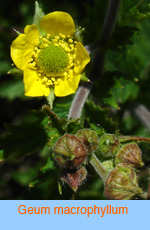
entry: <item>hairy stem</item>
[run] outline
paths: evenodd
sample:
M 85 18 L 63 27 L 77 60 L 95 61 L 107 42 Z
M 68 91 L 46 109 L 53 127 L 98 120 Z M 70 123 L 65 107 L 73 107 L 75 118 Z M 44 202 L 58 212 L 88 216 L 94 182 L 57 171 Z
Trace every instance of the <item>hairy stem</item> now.
M 72 117 L 76 119 L 79 118 L 80 118 L 80 117 L 82 110 L 82 109 L 87 98 L 89 94 L 90 90 L 92 86 L 89 84 L 85 84 L 81 86 L 80 86 L 73 100 L 73 102 L 70 108 L 68 116 L 68 119 Z
M 103 181 L 104 182 L 105 182 L 110 172 L 110 171 L 105 169 L 101 162 L 99 160 L 93 152 L 92 155 L 90 162 L 92 166 L 93 166 L 95 170 L 101 178 Z
M 118 138 L 121 144 L 122 143 L 129 142 L 133 141 L 139 143 L 141 142 L 150 143 L 150 138 L 135 136 L 119 136 Z
M 91 47 L 95 53 L 94 61 L 93 62 L 93 66 L 90 73 L 89 78 L 93 83 L 102 76 L 104 61 L 105 57 L 105 53 L 102 49 L 107 43 L 110 38 L 111 35 L 116 21 L 118 11 L 121 0 L 110 0 L 110 1 L 107 14 L 104 23 L 102 31 L 100 38 L 97 43 L 93 45 L 93 48 Z M 74 98 L 71 106 L 70 109 L 68 118 L 72 117 L 73 118 L 80 118 L 82 110 L 83 107 L 93 85 L 85 84 L 81 86 L 80 86 Z M 89 51 L 90 53 L 90 49 L 89 47 Z

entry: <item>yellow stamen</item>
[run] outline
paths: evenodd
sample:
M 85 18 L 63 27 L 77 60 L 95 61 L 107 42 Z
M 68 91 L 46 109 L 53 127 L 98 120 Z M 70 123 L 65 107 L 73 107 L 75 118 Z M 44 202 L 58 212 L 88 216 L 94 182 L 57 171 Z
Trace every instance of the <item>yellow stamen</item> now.
M 64 35 L 60 33 L 60 34 L 54 37 L 52 37 L 49 33 L 45 36 L 40 36 L 40 38 L 37 42 L 31 57 L 28 61 L 28 64 L 30 68 L 34 69 L 37 73 L 38 79 L 41 79 L 43 84 L 47 87 L 51 85 L 58 85 L 65 78 L 70 78 L 73 74 L 73 69 L 76 56 L 75 52 L 76 50 L 75 46 L 77 42 L 73 40 L 73 37 L 69 35 Z M 46 65 L 50 65 L 50 64 L 44 64 L 46 59 L 46 62 L 46 63 L 50 63 L 47 59 L 52 57 L 48 54 L 48 56 L 41 56 L 42 55 L 47 55 L 46 51 L 43 52 L 44 49 L 48 49 L 46 50 L 51 53 L 52 52 L 50 48 L 51 47 L 58 47 L 53 50 L 58 49 L 58 56 L 60 51 L 59 47 L 64 50 L 63 52 L 65 51 L 68 58 L 68 63 L 66 67 L 63 68 L 66 68 L 59 72 L 55 71 L 52 71 L 54 72 L 48 71 L 52 68 L 49 66 L 47 70 L 46 67 L 47 69 Z M 39 61 L 41 57 L 43 58 L 43 64 L 41 65 Z M 57 63 L 54 63 L 54 67 L 56 65 L 57 67 Z M 63 60 L 59 62 L 61 63 L 62 62 L 63 64 Z M 43 69 L 42 65 L 45 65 Z M 58 67 L 60 65 L 58 62 Z M 76 63 L 79 64 L 79 61 Z M 52 69 L 53 69 L 55 70 L 53 66 Z M 52 59 L 53 61 L 53 56 Z

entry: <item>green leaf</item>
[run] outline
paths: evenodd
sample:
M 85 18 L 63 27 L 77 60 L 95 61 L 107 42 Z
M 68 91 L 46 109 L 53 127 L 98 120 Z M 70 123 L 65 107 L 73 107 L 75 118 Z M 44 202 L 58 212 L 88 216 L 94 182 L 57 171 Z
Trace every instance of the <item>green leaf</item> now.
M 70 96 L 60 98 L 56 98 L 55 101 L 53 110 L 57 115 L 60 118 L 67 119 L 70 107 L 73 99 L 73 95 L 68 95 Z
M 44 147 L 46 144 L 48 140 L 48 136 L 46 131 L 46 127 L 42 124 L 43 120 L 47 118 L 41 113 L 37 112 L 34 111 L 32 115 L 34 119 L 34 121 L 33 122 L 28 119 L 21 122 L 20 124 L 16 125 L 6 124 L 5 126 L 7 131 L 2 137 L 0 141 L 0 147 L 4 152 L 4 157 L 19 158 L 27 154 L 31 154 L 35 152 L 36 151 L 41 151 Z
M 53 170 L 56 169 L 55 164 L 54 166 L 54 162 L 49 156 L 46 163 L 40 170 L 41 171 L 44 173 L 49 170 Z
M 52 111 L 48 105 L 44 105 L 42 108 L 43 113 L 45 113 L 48 117 L 48 124 L 47 128 L 49 140 L 48 143 L 48 145 L 50 148 L 55 144 L 59 137 L 63 135 L 66 131 L 66 124 L 67 120 L 58 118 L 56 114 Z
M 109 90 L 110 97 L 104 98 L 104 102 L 105 102 L 109 105 L 117 109 L 119 109 L 118 103 L 119 104 L 125 103 L 128 99 L 133 100 L 138 96 L 139 91 L 139 87 L 137 83 L 132 81 L 133 80 L 129 80 L 122 78 L 120 78 L 115 80 L 115 84 L 111 87 L 110 92 Z
M 48 133 L 49 139 L 48 146 L 51 147 L 56 143 L 57 139 L 65 133 L 67 132 L 70 133 L 74 134 L 80 129 L 84 127 L 80 124 L 80 120 L 78 119 L 71 119 L 69 120 L 65 119 L 61 119 L 51 110 L 49 106 L 45 105 L 42 107 L 42 111 L 48 116 Z
M 57 170 L 53 170 L 51 169 L 44 173 L 41 171 L 40 170 L 38 174 L 34 179 L 34 180 L 30 182 L 29 186 L 30 188 L 41 185 L 45 183 L 47 183 L 47 187 L 50 184 L 54 184 L 52 183 L 56 184 L 56 187 L 54 189 L 57 189 Z M 53 187 L 51 188 L 53 189 Z
M 49 120 L 49 124 L 53 127 L 57 129 L 60 134 L 63 134 L 66 130 L 66 120 L 64 119 L 57 118 L 59 117 L 52 111 L 48 105 L 44 105 L 42 108 L 42 111 L 48 116 Z
M 99 106 L 100 105 L 95 105 L 93 101 L 87 101 L 85 105 L 85 117 L 90 127 L 95 130 L 98 136 L 100 136 L 104 134 L 104 128 L 107 132 L 114 133 L 117 129 L 117 125 L 116 123 L 112 121 L 112 119 L 108 117 L 109 109 L 107 108 L 104 109 Z
M 117 50 L 109 50 L 107 53 L 105 66 L 107 71 L 119 71 L 121 75 L 117 77 L 121 76 L 125 78 L 131 79 L 138 78 L 138 79 L 142 77 L 144 71 L 145 71 L 149 64 L 150 49 L 149 48 L 149 39 L 150 35 L 149 28 L 149 20 L 144 20 L 143 23 L 139 25 L 139 31 L 138 35 L 136 34 L 137 35 L 132 38 L 132 43 L 133 41 L 134 45 L 118 46 L 120 48 Z M 116 46 L 115 45 L 114 49 L 118 47 Z M 114 77 L 115 73 L 111 76 Z M 118 40 L 118 37 L 114 39 Z M 109 81 L 108 78 L 107 81 Z
M 123 46 L 129 44 L 127 45 L 132 45 L 133 43 L 132 39 L 135 34 L 139 31 L 139 29 L 135 27 L 126 25 L 122 26 L 123 25 L 117 25 L 113 33 L 110 41 L 108 47 L 109 45 L 109 48 L 114 50 L 115 49 L 120 49 L 120 46 Z
M 137 3 L 140 1 L 138 0 L 131 0 L 133 1 L 128 0 L 124 0 L 122 1 L 121 10 L 122 14 L 124 17 L 127 13 L 129 16 L 132 12 L 133 14 L 134 8 L 135 10 Z
M 18 182 L 20 184 L 24 186 L 28 186 L 31 180 L 33 180 L 37 174 L 37 170 L 38 172 L 37 168 L 30 167 L 25 170 L 19 170 L 21 169 L 14 171 L 16 172 L 13 172 L 12 176 L 14 180 Z
M 115 99 L 112 97 L 108 97 L 110 98 L 103 98 L 103 101 L 107 104 L 116 109 L 120 109 L 120 108 L 117 103 Z
M 57 167 L 55 170 L 50 169 L 45 172 L 39 171 L 37 176 L 31 181 L 29 185 L 29 188 L 33 194 L 34 191 L 36 191 L 40 192 L 40 197 L 43 199 L 51 199 L 53 196 L 53 199 L 60 199 L 58 189 L 58 174 Z
M 136 21 L 136 22 L 141 20 L 150 18 L 150 14 L 149 11 L 150 7 L 149 4 L 149 0 L 132 0 L 134 1 L 127 0 L 123 0 L 122 5 L 121 3 L 120 15 L 121 23 L 127 23 L 131 22 Z

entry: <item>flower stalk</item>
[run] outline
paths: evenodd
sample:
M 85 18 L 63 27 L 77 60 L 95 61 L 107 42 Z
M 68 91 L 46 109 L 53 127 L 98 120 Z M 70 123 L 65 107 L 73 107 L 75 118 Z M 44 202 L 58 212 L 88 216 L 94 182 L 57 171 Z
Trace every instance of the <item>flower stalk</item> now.
M 133 136 L 119 136 L 118 138 L 120 142 L 120 143 L 131 142 L 135 142 L 140 143 L 141 142 L 150 143 L 150 138 L 143 137 Z
M 94 153 L 92 153 L 90 162 L 92 166 L 93 166 L 95 170 L 101 178 L 103 181 L 104 182 L 105 182 L 107 178 L 111 171 L 110 170 L 106 170 L 100 161 L 96 156 Z

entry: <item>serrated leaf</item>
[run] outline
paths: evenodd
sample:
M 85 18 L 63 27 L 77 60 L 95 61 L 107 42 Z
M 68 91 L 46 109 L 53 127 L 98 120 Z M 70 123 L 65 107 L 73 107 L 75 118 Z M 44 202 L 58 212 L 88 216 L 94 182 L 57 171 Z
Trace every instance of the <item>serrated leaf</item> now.
M 108 98 L 103 98 L 103 101 L 107 104 L 116 109 L 120 109 L 120 108 L 117 103 L 115 99 L 116 98 L 110 97 Z
M 135 27 L 126 25 L 117 25 L 113 33 L 110 41 L 108 46 L 109 46 L 110 49 L 120 49 L 120 46 L 131 45 L 133 45 L 132 37 L 136 34 L 138 33 L 139 29 Z
M 121 5 L 120 15 L 121 21 L 121 23 L 128 23 L 132 21 L 137 21 L 135 22 L 145 19 L 150 18 L 150 14 L 149 11 L 150 7 L 149 4 L 149 0 L 139 1 L 141 0 L 134 0 L 132 1 L 128 0 L 124 0 Z
M 99 106 L 100 105 L 95 105 L 93 101 L 87 101 L 85 105 L 85 117 L 90 127 L 95 130 L 98 136 L 100 136 L 104 134 L 104 128 L 107 132 L 114 133 L 117 129 L 117 125 L 116 123 L 112 121 L 112 119 L 108 117 L 109 109 L 107 108 L 104 109 Z
M 59 117 L 52 111 L 48 105 L 44 105 L 42 108 L 43 113 L 44 113 L 48 116 L 49 120 L 49 124 L 53 127 L 57 129 L 60 134 L 64 134 L 64 133 L 66 130 L 66 120 L 64 119 L 57 118 Z
M 109 90 L 110 97 L 104 98 L 104 102 L 105 102 L 109 105 L 117 109 L 119 109 L 118 103 L 125 103 L 128 99 L 132 100 L 136 99 L 137 96 L 139 91 L 139 87 L 137 83 L 131 80 L 120 78 L 115 80 L 115 84 L 111 87 L 110 92 Z
M 55 164 L 54 166 L 54 162 L 49 156 L 46 163 L 40 170 L 40 171 L 44 173 L 49 170 L 53 170 L 56 169 Z
M 35 116 L 35 121 L 33 122 L 27 121 L 22 121 L 20 124 L 16 125 L 6 124 L 5 126 L 7 131 L 6 132 L 2 137 L 0 141 L 0 147 L 4 152 L 4 157 L 12 157 L 19 158 L 25 155 L 26 154 L 31 154 L 35 152 L 35 151 L 39 151 L 43 149 L 46 144 L 48 140 L 48 136 L 46 130 L 46 128 L 42 123 L 45 118 L 45 116 L 41 113 L 37 112 L 33 112 L 33 116 Z
M 48 145 L 50 148 L 55 144 L 59 137 L 60 137 L 65 133 L 67 128 L 66 126 L 67 120 L 58 118 L 58 116 L 52 111 L 48 105 L 44 105 L 42 108 L 42 110 L 48 117 L 48 123 L 47 128 L 49 140 L 48 141 Z

